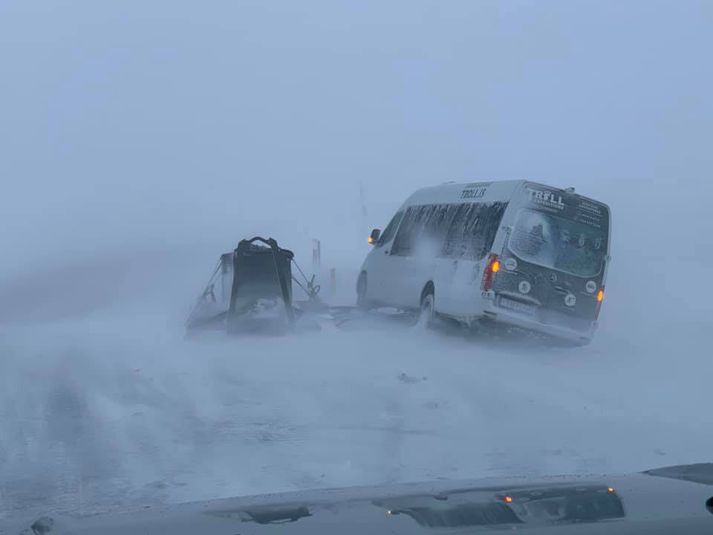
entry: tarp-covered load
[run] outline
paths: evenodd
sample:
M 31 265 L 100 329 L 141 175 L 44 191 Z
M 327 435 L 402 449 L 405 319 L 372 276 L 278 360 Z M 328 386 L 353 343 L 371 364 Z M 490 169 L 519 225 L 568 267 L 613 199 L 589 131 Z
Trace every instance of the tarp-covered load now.
M 294 323 L 295 313 L 292 305 L 291 264 L 294 256 L 291 251 L 281 248 L 273 238 L 255 237 L 249 240 L 242 240 L 233 252 L 221 255 L 218 265 L 188 318 L 186 326 L 189 331 L 200 329 L 225 329 L 229 332 L 281 331 Z

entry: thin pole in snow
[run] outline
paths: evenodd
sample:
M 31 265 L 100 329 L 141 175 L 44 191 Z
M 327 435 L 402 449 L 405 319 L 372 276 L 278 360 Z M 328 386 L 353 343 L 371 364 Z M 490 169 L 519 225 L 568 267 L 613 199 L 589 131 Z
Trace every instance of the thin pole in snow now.
M 333 297 L 337 296 L 336 295 L 336 268 L 331 268 L 330 271 L 330 295 Z
M 316 275 L 318 273 L 321 265 L 321 244 L 319 239 L 313 239 L 313 254 L 312 258 L 313 262 L 313 270 Z

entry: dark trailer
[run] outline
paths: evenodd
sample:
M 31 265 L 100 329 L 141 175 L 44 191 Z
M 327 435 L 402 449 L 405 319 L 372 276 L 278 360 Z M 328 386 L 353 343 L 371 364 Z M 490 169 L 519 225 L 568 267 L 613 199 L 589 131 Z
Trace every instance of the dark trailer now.
M 255 237 L 248 240 L 241 240 L 234 251 L 221 255 L 218 265 L 186 321 L 186 327 L 189 332 L 208 329 L 224 329 L 229 333 L 258 332 L 282 333 L 295 323 L 295 312 L 292 301 L 292 275 L 291 266 L 294 256 L 292 251 L 280 247 L 274 238 Z

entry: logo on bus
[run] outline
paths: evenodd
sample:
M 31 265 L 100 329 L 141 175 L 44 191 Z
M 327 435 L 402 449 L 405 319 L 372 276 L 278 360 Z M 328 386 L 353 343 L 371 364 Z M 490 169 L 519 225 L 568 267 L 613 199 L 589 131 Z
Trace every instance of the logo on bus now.
M 530 201 L 542 205 L 555 208 L 559 210 L 564 210 L 565 206 L 561 195 L 548 191 L 538 190 L 527 188 L 530 195 Z
M 483 198 L 487 190 L 487 187 L 476 187 L 474 188 L 470 188 L 464 189 L 461 193 L 460 198 L 463 199 Z

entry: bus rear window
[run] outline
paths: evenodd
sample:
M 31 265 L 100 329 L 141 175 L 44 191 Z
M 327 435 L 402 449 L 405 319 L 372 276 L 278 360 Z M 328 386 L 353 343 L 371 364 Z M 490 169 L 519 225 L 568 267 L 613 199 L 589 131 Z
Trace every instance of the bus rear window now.
M 550 214 L 529 209 L 524 209 L 519 212 L 509 245 L 512 252 L 522 259 L 542 266 L 584 277 L 593 277 L 601 271 L 607 247 L 607 236 L 601 229 L 582 223 Z

